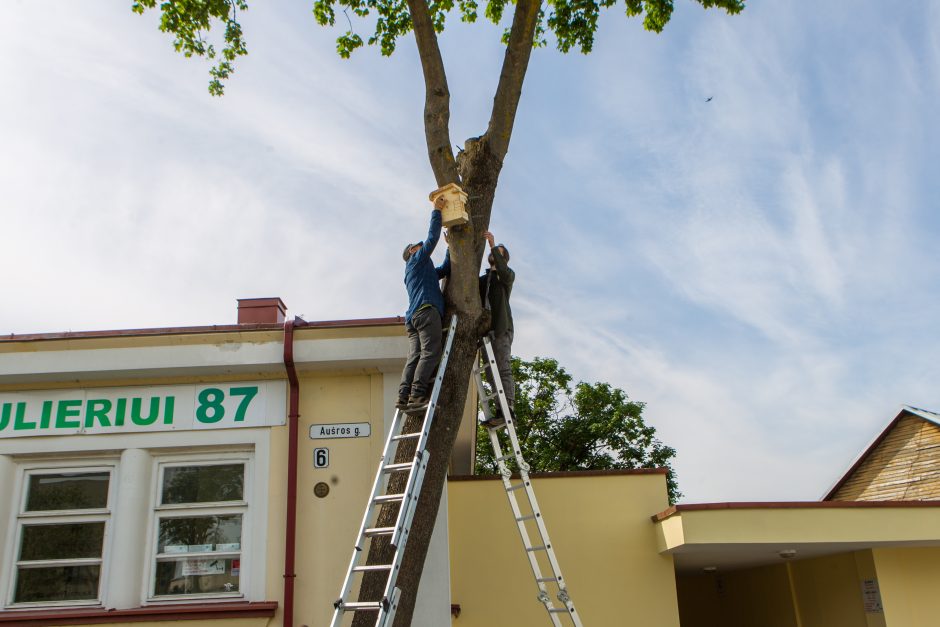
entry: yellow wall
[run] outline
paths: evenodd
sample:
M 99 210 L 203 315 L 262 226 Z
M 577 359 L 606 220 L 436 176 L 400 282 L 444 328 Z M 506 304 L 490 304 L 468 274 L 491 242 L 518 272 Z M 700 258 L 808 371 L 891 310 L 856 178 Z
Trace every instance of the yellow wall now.
M 203 627 L 268 627 L 269 624 L 274 624 L 273 619 L 263 618 L 243 618 L 235 619 L 226 619 L 206 620 L 208 619 L 192 620 L 170 621 L 157 621 L 95 624 L 99 627 L 114 627 L 117 625 L 126 625 L 130 627 L 174 627 L 196 625 Z M 95 625 L 90 625 L 83 623 L 81 627 L 95 627 Z
M 802 627 L 867 627 L 861 590 L 861 579 L 858 573 L 855 557 L 851 552 L 837 555 L 791 562 L 794 579 L 794 586 L 799 605 Z
M 301 380 L 301 389 L 298 494 L 298 517 L 295 620 L 296 624 L 325 625 L 329 623 L 349 559 L 383 446 L 383 416 L 382 375 L 306 377 Z M 371 422 L 373 434 L 368 438 L 312 440 L 308 434 L 311 423 Z M 330 466 L 325 469 L 313 469 L 313 451 L 314 447 L 328 447 L 330 452 Z M 314 497 L 314 486 L 321 481 L 330 486 L 328 497 Z M 275 588 L 281 586 L 283 570 L 270 573 L 277 581 Z M 279 535 L 282 528 L 274 527 L 271 532 Z M 283 541 L 279 552 L 283 556 Z
M 287 488 L 287 461 L 289 444 L 288 425 L 280 427 L 272 428 L 270 432 L 270 442 L 269 491 L 267 495 L 268 536 L 266 550 L 266 571 L 265 600 L 278 602 L 278 607 L 272 625 L 283 625 L 284 577 L 284 570 Z
M 677 577 L 681 623 L 682 627 L 750 627 L 756 625 L 763 627 L 798 627 L 787 572 L 785 565 L 776 565 L 723 573 L 692 575 L 681 575 Z
M 912 547 L 904 548 L 876 549 L 872 551 L 877 571 L 884 609 L 887 627 L 936 627 L 940 620 L 940 547 Z
M 535 478 L 533 484 L 570 593 L 585 625 L 608 626 L 629 624 L 663 627 L 679 626 L 672 558 L 659 554 L 650 515 L 667 507 L 664 474 Z M 543 605 L 536 600 L 537 589 L 500 479 L 463 481 L 451 480 L 448 485 L 452 593 L 450 602 L 461 605 L 461 616 L 453 621 L 454 627 L 489 627 L 542 625 L 548 621 Z
M 702 574 L 698 575 L 677 575 L 676 581 L 680 622 L 682 627 L 709 627 L 723 623 L 720 600 L 721 594 L 725 581 L 716 574 Z
M 892 591 L 897 587 L 909 595 L 895 598 L 896 604 L 911 612 L 922 611 L 932 622 L 897 622 L 892 618 L 885 622 L 883 613 L 865 613 L 861 589 L 862 580 L 875 578 L 872 551 L 858 551 L 773 565 L 713 574 L 678 575 L 677 582 L 682 627 L 857 627 L 935 627 L 940 604 L 924 601 L 931 598 L 930 586 L 940 586 L 938 575 L 930 575 L 931 570 L 940 572 L 939 562 L 940 554 L 925 555 L 923 559 L 913 561 L 910 554 L 896 555 L 892 552 L 885 559 L 895 568 L 889 584 Z M 884 582 L 882 563 L 878 561 L 878 578 Z M 919 562 L 921 570 L 911 567 Z M 918 588 L 910 585 L 916 579 Z

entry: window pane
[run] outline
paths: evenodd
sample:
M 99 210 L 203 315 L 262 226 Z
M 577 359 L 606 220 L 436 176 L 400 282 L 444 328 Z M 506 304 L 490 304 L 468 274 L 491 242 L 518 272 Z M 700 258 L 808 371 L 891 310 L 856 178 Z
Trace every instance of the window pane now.
M 166 467 L 164 471 L 162 491 L 162 504 L 199 503 L 225 501 L 242 501 L 243 495 L 244 464 L 229 464 L 225 465 L 177 467 Z
M 70 566 L 35 568 L 18 568 L 14 603 L 35 602 L 94 600 L 98 598 L 98 589 L 100 565 L 84 565 L 80 566 Z
M 242 518 L 240 514 L 232 515 L 207 516 L 176 518 L 164 518 L 160 520 L 159 527 L 158 553 L 172 553 L 214 551 L 223 551 L 230 552 L 238 549 L 233 546 L 237 544 L 240 549 Z
M 29 525 L 23 527 L 20 560 L 43 560 L 89 558 L 101 558 L 105 522 L 92 522 L 88 523 L 54 524 L 44 525 Z
M 183 558 L 158 562 L 156 572 L 155 596 L 209 593 L 238 592 L 240 576 L 240 558 L 218 559 L 191 559 Z
M 107 507 L 109 472 L 84 473 L 31 474 L 29 480 L 26 511 L 74 510 L 79 509 L 99 509 Z

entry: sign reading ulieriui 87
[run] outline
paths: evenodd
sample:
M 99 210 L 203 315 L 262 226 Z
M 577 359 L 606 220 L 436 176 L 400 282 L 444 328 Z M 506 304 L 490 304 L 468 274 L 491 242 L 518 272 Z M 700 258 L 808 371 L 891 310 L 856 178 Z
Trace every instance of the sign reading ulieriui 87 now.
M 286 399 L 285 384 L 278 381 L 211 383 L 210 384 L 40 391 L 17 393 L 0 393 L 0 438 L 53 435 L 93 434 L 256 427 L 283 425 L 286 421 L 285 403 Z

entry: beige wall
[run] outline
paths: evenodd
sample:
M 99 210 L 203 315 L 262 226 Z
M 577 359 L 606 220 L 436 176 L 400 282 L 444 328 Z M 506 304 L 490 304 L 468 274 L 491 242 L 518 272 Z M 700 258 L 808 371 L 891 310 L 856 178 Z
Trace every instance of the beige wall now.
M 861 579 L 858 574 L 855 557 L 851 552 L 814 559 L 796 561 L 791 564 L 794 576 L 794 586 L 802 620 L 802 627 L 867 627 L 861 591 Z
M 628 624 L 675 627 L 679 624 L 672 559 L 659 554 L 650 514 L 668 507 L 664 474 L 535 478 L 533 484 L 570 593 L 585 625 L 610 626 Z M 500 479 L 482 480 L 453 480 L 448 483 L 452 594 L 452 603 L 461 605 L 461 616 L 453 621 L 455 627 L 525 625 L 548 624 L 544 606 L 536 600 L 537 590 Z
M 776 565 L 731 572 L 694 575 L 681 575 L 677 577 L 680 616 L 682 627 L 749 627 L 756 625 L 763 627 L 798 627 L 794 605 L 785 565 Z
M 723 573 L 677 576 L 681 627 L 750 627 L 757 624 L 763 627 L 885 627 L 884 614 L 865 612 L 861 590 L 862 580 L 875 578 L 871 551 L 861 551 Z M 887 559 L 896 561 L 896 574 L 891 581 L 906 587 L 908 577 L 922 574 L 909 574 L 911 561 L 907 555 L 891 556 Z M 901 605 L 924 607 L 923 602 L 928 594 L 898 600 Z M 887 627 L 925 627 L 929 623 L 905 622 L 896 623 L 889 618 Z M 930 561 L 940 556 L 934 555 L 920 561 L 925 569 L 936 568 Z M 878 578 L 883 580 L 882 569 L 879 561 Z M 940 606 L 931 611 L 940 611 Z
M 912 547 L 908 548 L 874 549 L 873 553 L 884 607 L 886 623 L 888 627 L 935 627 L 940 621 L 940 547 Z
M 299 625 L 328 625 L 333 612 L 333 604 L 339 592 L 384 444 L 384 417 L 385 411 L 383 374 L 355 376 L 310 376 L 301 378 L 300 401 L 300 434 L 298 452 L 298 510 L 295 622 Z M 308 435 L 312 423 L 370 422 L 373 434 L 368 438 L 313 440 Z M 329 468 L 313 469 L 313 449 L 326 446 L 330 453 Z M 279 550 L 269 554 L 281 562 L 281 571 L 272 573 L 275 590 L 282 586 L 283 562 L 283 540 Z M 318 482 L 325 482 L 331 490 L 325 498 L 317 498 L 312 491 Z M 272 528 L 280 537 L 283 524 Z
M 199 627 L 268 627 L 269 623 L 273 624 L 269 618 L 245 618 L 233 619 L 225 619 L 209 620 L 205 619 L 195 620 L 167 621 L 156 621 L 119 623 L 109 622 L 111 623 L 95 624 L 99 627 L 114 627 L 117 625 L 126 625 L 129 627 L 174 627 L 199 625 Z M 82 627 L 97 627 L 94 625 L 90 625 L 82 623 Z

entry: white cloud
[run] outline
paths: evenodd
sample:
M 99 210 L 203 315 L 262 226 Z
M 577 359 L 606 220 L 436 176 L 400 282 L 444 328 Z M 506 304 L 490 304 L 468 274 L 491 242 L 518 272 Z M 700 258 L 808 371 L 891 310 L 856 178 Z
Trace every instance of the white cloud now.
M 736 18 L 677 6 L 676 22 L 657 37 L 616 11 L 605 13 L 595 53 L 588 57 L 536 50 L 496 202 L 492 230 L 514 251 L 517 353 L 557 357 L 577 378 L 608 381 L 648 404 L 646 414 L 665 441 L 679 450 L 680 483 L 690 500 L 812 498 L 820 494 L 903 401 L 940 409 L 934 326 L 940 308 L 935 277 L 937 126 L 934 117 L 940 62 L 935 6 L 912 6 L 885 16 L 878 8 L 822 3 L 810 14 L 785 4 L 756 4 Z M 310 320 L 393 315 L 405 310 L 399 251 L 426 232 L 426 194 L 435 184 L 426 163 L 421 117 L 424 95 L 413 44 L 405 40 L 391 60 L 365 49 L 346 62 L 335 57 L 332 33 L 315 26 L 307 6 L 254 6 L 245 16 L 249 49 L 221 100 L 207 97 L 207 64 L 177 56 L 151 13 L 144 17 L 101 3 L 37 5 L 21 2 L 8 7 L 0 24 L 0 203 L 4 295 L 0 331 L 25 332 L 232 322 L 236 297 L 277 295 Z M 454 101 L 454 143 L 484 130 L 501 57 L 497 28 L 457 25 L 443 39 Z

